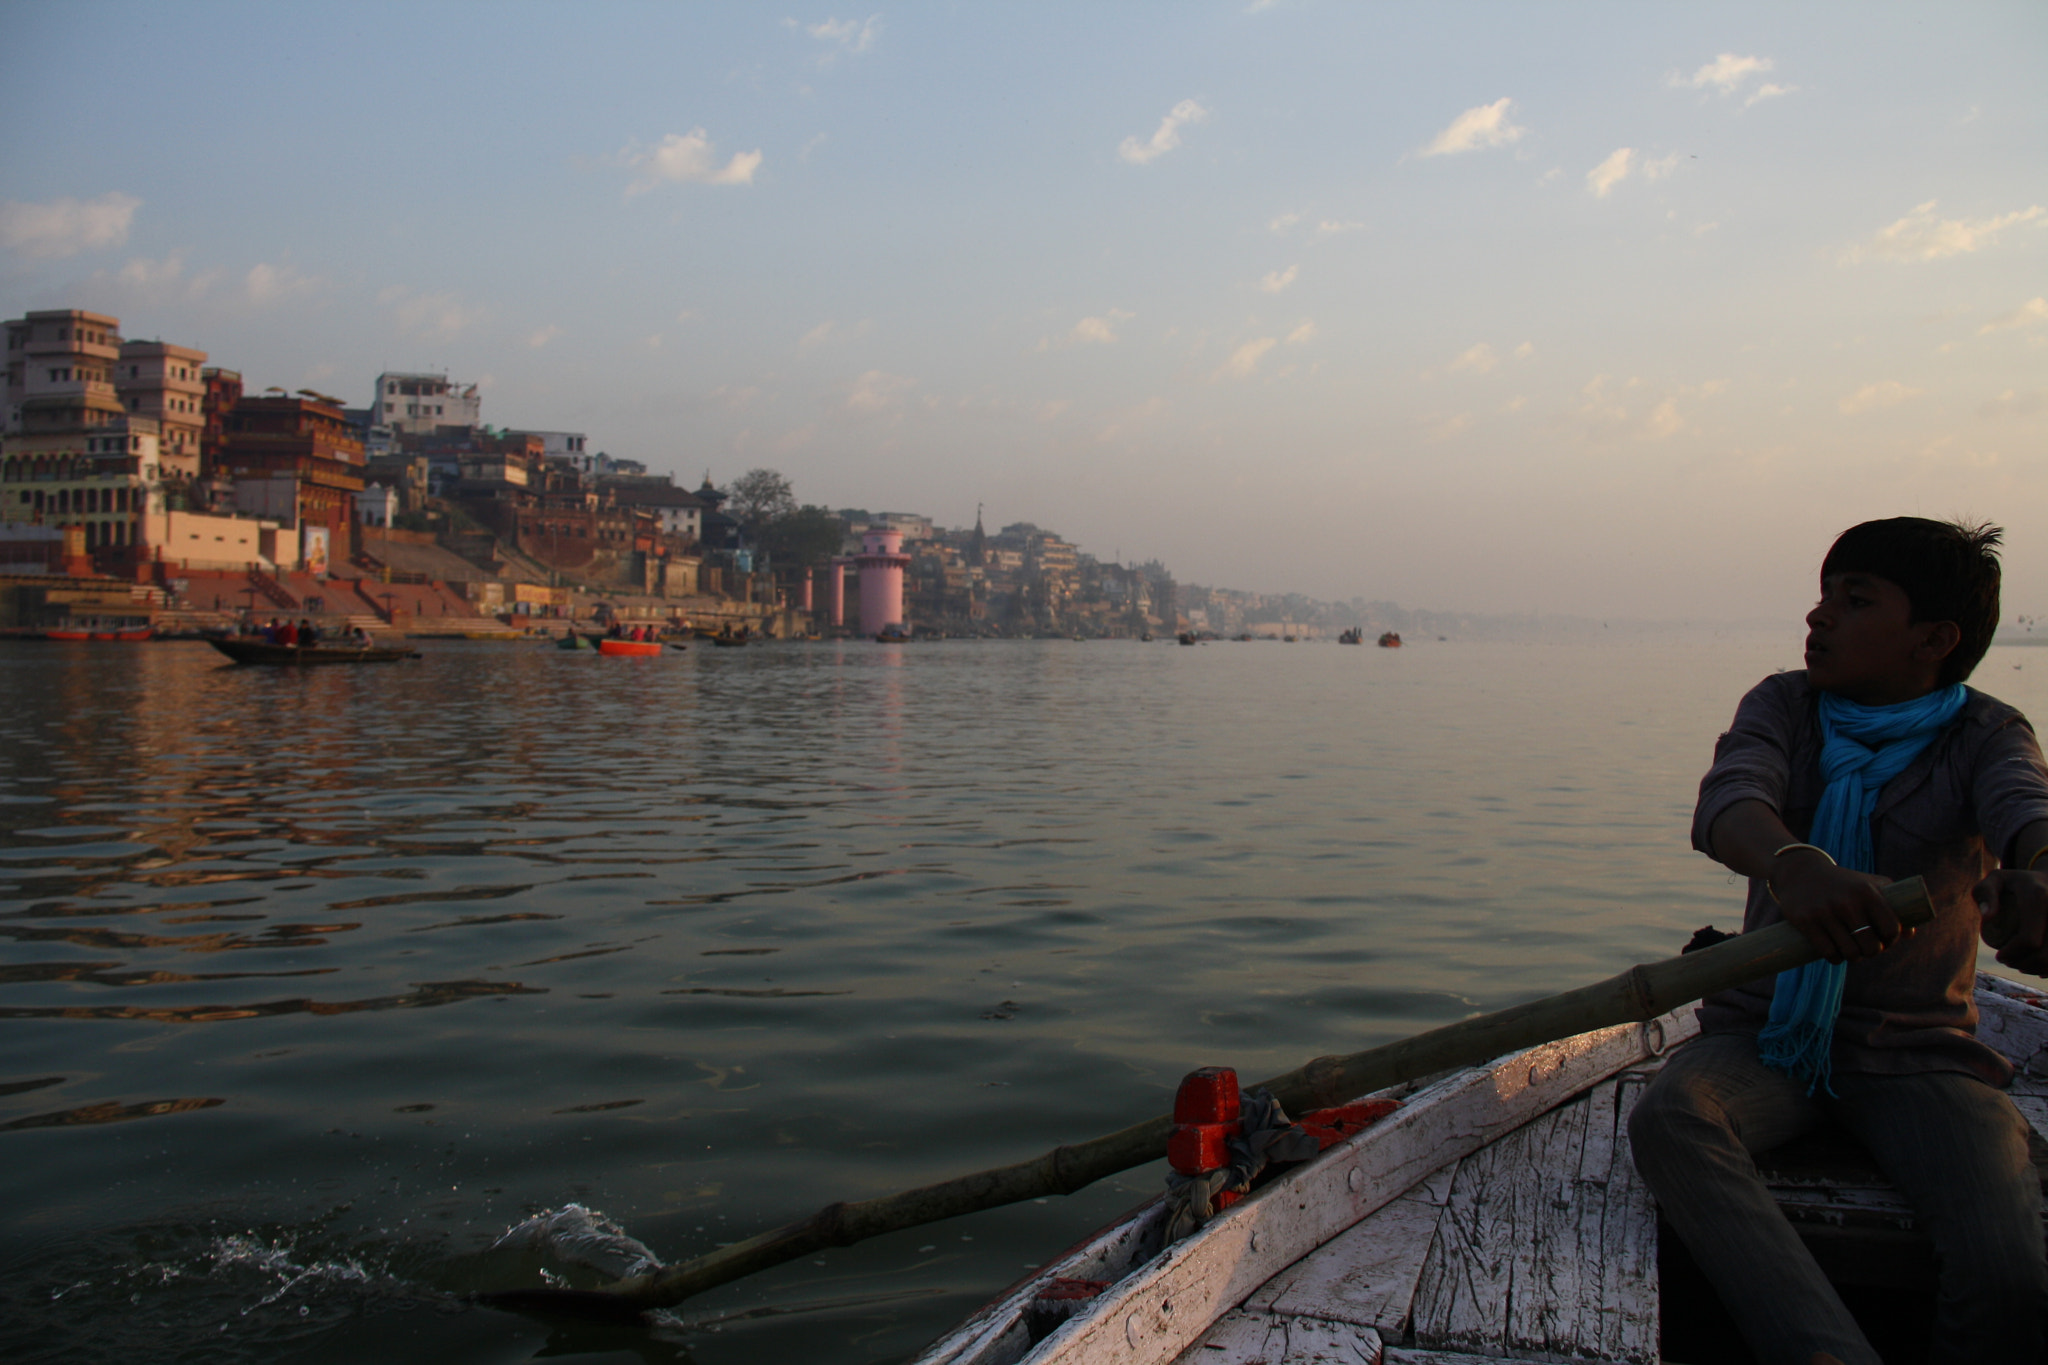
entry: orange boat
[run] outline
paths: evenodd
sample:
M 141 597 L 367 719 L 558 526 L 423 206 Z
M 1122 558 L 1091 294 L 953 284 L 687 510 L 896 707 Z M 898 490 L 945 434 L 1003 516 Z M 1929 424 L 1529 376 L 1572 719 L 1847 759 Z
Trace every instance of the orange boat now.
M 662 645 L 657 641 L 640 641 L 604 638 L 597 641 L 601 654 L 620 656 L 656 656 L 662 652 Z
M 90 629 L 51 629 L 45 632 L 48 639 L 62 641 L 120 641 L 133 642 L 149 640 L 154 632 L 150 625 L 137 627 L 110 629 L 106 628 Z

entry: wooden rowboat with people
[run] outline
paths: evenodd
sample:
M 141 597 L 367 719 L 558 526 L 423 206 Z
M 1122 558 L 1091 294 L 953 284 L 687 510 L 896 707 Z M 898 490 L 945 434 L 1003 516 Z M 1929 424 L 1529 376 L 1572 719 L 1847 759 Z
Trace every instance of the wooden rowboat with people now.
M 761 1270 L 894 1231 L 1032 1198 L 1069 1193 L 1115 1172 L 1168 1156 L 1180 1185 L 1051 1260 L 926 1348 L 914 1365 L 1301 1365 L 1479 1365 L 1531 1361 L 1706 1362 L 1746 1358 L 1722 1312 L 1675 1238 L 1660 1237 L 1657 1213 L 1628 1151 L 1627 1116 L 1665 1054 L 1697 1033 L 1692 1003 L 1702 996 L 1799 965 L 1817 956 L 1795 929 L 1780 923 L 1596 983 L 1345 1057 L 1322 1057 L 1246 1092 L 1234 1116 L 1217 1067 L 1191 1073 L 1169 1115 L 1010 1165 L 879 1198 L 841 1204 L 678 1265 L 647 1267 L 598 1289 L 516 1288 L 477 1294 L 479 1301 L 550 1316 L 631 1319 Z M 1908 1206 L 1859 1154 L 1823 1137 L 1759 1157 L 1775 1197 L 1890 1361 L 1923 1358 L 1935 1273 Z M 2048 999 L 1986 974 L 1978 978 L 1979 1033 L 2020 1069 L 2011 1094 L 2033 1129 L 2037 1167 L 2048 1164 Z M 1883 893 L 1903 925 L 1932 919 L 1923 882 L 1910 877 Z M 1233 1203 L 1231 1183 L 1260 1157 L 1275 1156 Z M 1292 1128 L 1278 1128 L 1267 1102 L 1304 1117 Z
M 915 1357 L 913 1365 L 1278 1365 L 1327 1360 L 1377 1365 L 1515 1365 L 1556 1360 L 1707 1365 L 1750 1358 L 1704 1279 L 1660 1219 L 1628 1151 L 1627 1116 L 1666 1053 L 1698 1032 L 1690 1006 L 1641 1023 L 1586 1032 L 1370 1096 L 1399 1106 L 1367 1128 L 1265 1184 L 1186 1238 L 1169 1241 L 1170 1202 L 1157 1199 L 1059 1256 Z M 1924 1359 L 1937 1271 L 1910 1207 L 1847 1139 L 1821 1134 L 1757 1158 L 1773 1195 L 1888 1361 Z M 2048 999 L 2004 978 L 1979 975 L 1980 1031 L 2022 1069 L 2010 1092 L 2030 1123 L 2036 1166 L 2048 1177 L 2048 1082 L 2033 1072 L 2048 1059 Z
M 235 663 L 295 666 L 389 662 L 423 657 L 418 651 L 403 647 L 355 646 L 344 644 L 287 645 L 275 644 L 258 639 L 208 637 L 208 643 Z

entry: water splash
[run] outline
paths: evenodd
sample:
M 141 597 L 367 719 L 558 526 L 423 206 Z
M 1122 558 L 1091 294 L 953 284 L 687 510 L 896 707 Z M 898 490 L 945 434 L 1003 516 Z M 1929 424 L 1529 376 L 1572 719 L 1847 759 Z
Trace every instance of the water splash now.
M 660 1259 L 607 1215 L 575 1202 L 556 1209 L 543 1211 L 509 1228 L 489 1250 L 537 1253 L 551 1260 L 596 1271 L 614 1280 L 661 1269 Z

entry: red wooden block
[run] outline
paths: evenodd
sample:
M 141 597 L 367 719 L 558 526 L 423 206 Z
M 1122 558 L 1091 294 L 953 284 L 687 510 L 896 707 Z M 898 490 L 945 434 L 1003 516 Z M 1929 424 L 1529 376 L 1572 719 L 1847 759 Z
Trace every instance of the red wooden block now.
M 1241 1110 L 1239 1083 L 1234 1069 L 1226 1067 L 1203 1067 L 1188 1073 L 1180 1084 L 1175 1101 L 1173 1117 L 1177 1123 L 1234 1123 L 1239 1119 Z
M 1400 1107 L 1400 1101 L 1382 1099 L 1318 1110 L 1303 1116 L 1297 1122 L 1298 1127 L 1316 1138 L 1321 1151 L 1349 1138 Z
M 1218 1168 L 1228 1163 L 1227 1142 L 1238 1133 L 1239 1125 L 1234 1123 L 1184 1123 L 1176 1126 L 1169 1138 L 1167 1154 L 1170 1165 L 1182 1174 L 1196 1174 Z

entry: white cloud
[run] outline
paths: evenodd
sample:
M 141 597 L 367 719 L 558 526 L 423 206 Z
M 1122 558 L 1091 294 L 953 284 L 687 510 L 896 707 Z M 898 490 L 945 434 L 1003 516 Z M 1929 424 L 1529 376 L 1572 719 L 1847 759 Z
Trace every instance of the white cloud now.
M 1186 99 L 1174 105 L 1150 139 L 1142 142 L 1135 136 L 1127 136 L 1119 146 L 1119 156 L 1130 164 L 1146 164 L 1180 145 L 1180 129 L 1187 124 L 1205 122 L 1209 112 L 1194 99 Z
M 450 340 L 482 319 L 481 313 L 465 305 L 452 293 L 445 292 L 415 297 L 405 286 L 388 286 L 378 294 L 378 302 L 391 309 L 394 321 L 402 334 L 438 340 Z
M 1136 314 L 1120 309 L 1112 309 L 1100 316 L 1084 317 L 1076 323 L 1065 339 L 1064 344 L 1108 344 L 1116 342 L 1119 338 L 1115 329 L 1122 323 L 1131 320 Z
M 531 347 L 537 349 L 545 346 L 554 339 L 563 333 L 559 326 L 552 324 L 547 324 L 531 332 L 527 338 L 527 344 Z
M 1672 153 L 1662 158 L 1647 160 L 1642 163 L 1642 173 L 1647 180 L 1656 181 L 1670 176 L 1678 166 L 1679 157 L 1677 153 Z
M 67 196 L 45 203 L 0 202 L 0 247 L 34 258 L 64 258 L 82 251 L 119 246 L 125 242 L 140 199 L 117 192 L 111 192 L 85 202 Z
M 1596 197 L 1605 198 L 1614 186 L 1627 177 L 1631 172 L 1634 153 L 1633 148 L 1623 147 L 1616 150 L 1597 166 L 1587 173 L 1586 178 L 1589 190 Z
M 1316 221 L 1310 231 L 1312 239 L 1320 241 L 1324 238 L 1360 230 L 1367 226 L 1362 221 L 1324 218 Z M 1306 221 L 1306 215 L 1298 212 L 1287 212 L 1270 219 L 1267 224 L 1268 230 L 1278 235 L 1284 235 Z
M 1304 344 L 1314 339 L 1318 334 L 1318 328 L 1312 319 L 1306 319 L 1290 332 L 1285 339 L 1286 344 L 1292 345 Z
M 1256 370 L 1261 360 L 1277 343 L 1277 338 L 1265 337 L 1245 343 L 1236 349 L 1227 361 L 1214 372 L 1212 379 L 1216 380 L 1249 378 Z
M 846 53 L 857 55 L 869 51 L 872 47 L 880 27 L 880 15 L 872 15 L 864 21 L 829 19 L 806 26 L 806 32 L 813 38 L 829 44 L 835 44 Z
M 2011 417 L 2030 416 L 2048 410 L 2048 397 L 2041 391 L 2022 393 L 2013 389 L 2005 389 L 1998 398 L 1989 400 L 1978 408 L 1978 415 L 1986 417 Z
M 1452 361 L 1446 368 L 1449 372 L 1468 371 L 1479 374 L 1490 373 L 1499 363 L 1498 358 L 1490 344 L 1482 342 L 1469 348 Z
M 288 265 L 273 266 L 267 263 L 259 263 L 248 271 L 243 281 L 245 296 L 249 302 L 258 305 L 266 305 L 304 296 L 316 292 L 323 287 L 324 281 L 305 275 Z
M 1911 388 L 1898 381 L 1888 380 L 1867 385 L 1839 400 L 1838 407 L 1843 415 L 1854 415 L 1869 411 L 1895 407 L 1922 393 L 1920 389 Z
M 818 324 L 806 332 L 799 341 L 798 346 L 800 352 L 807 352 L 826 342 L 834 335 L 835 321 L 828 320 Z
M 1800 87 L 1768 83 L 1761 86 L 1744 101 L 1744 108 L 1748 108 L 1766 100 L 1779 97 L 1795 92 Z
M 1291 265 L 1283 272 L 1269 272 L 1261 280 L 1260 287 L 1263 292 L 1276 294 L 1288 288 L 1298 277 L 1298 265 Z
M 194 303 L 207 296 L 225 277 L 225 272 L 217 267 L 187 277 L 183 252 L 174 252 L 160 260 L 133 257 L 111 275 L 103 270 L 94 272 L 91 282 L 105 292 L 102 296 L 156 305 Z
M 1512 144 L 1520 139 L 1527 130 L 1508 121 L 1511 100 L 1504 97 L 1491 104 L 1470 108 L 1462 113 L 1418 154 L 1424 157 L 1460 153 Z
M 1936 199 L 1917 205 L 1912 212 L 1878 231 L 1868 242 L 1846 249 L 1840 260 L 1846 265 L 1868 260 L 1929 261 L 1972 252 L 1988 246 L 2009 227 L 2036 222 L 2048 223 L 2048 209 L 2038 205 L 1989 218 L 1971 219 L 1936 219 Z
M 1530 358 L 1536 352 L 1532 342 L 1524 341 L 1515 348 L 1513 354 L 1516 359 L 1523 360 Z
M 1456 414 L 1446 418 L 1427 419 L 1426 434 L 1433 440 L 1442 441 L 1451 439 L 1469 429 L 1473 420 L 1469 414 Z
M 1981 327 L 1978 334 L 1982 335 L 2004 330 L 2032 326 L 2048 320 L 2048 298 L 2038 296 L 2023 304 L 2014 312 L 1992 320 Z
M 1674 73 L 1666 79 L 1674 87 L 1700 89 L 1713 88 L 1723 95 L 1732 95 L 1748 80 L 1773 69 L 1773 62 L 1767 58 L 1722 53 L 1715 60 L 1699 67 L 1689 79 Z
M 1675 401 L 1667 398 L 1653 409 L 1646 421 L 1645 434 L 1654 439 L 1663 439 L 1684 430 L 1685 424 L 1676 407 Z
M 723 167 L 718 167 L 706 129 L 698 127 L 685 134 L 670 133 L 651 149 L 631 144 L 616 156 L 618 163 L 639 173 L 626 189 L 628 199 L 647 192 L 665 183 L 699 183 L 717 185 L 750 184 L 763 156 L 759 150 L 734 154 Z
M 845 401 L 845 407 L 851 411 L 868 414 L 880 414 L 899 407 L 904 393 L 917 382 L 913 379 L 879 370 L 871 370 L 861 375 L 854 382 Z

